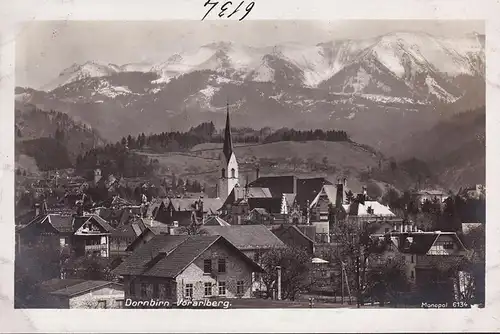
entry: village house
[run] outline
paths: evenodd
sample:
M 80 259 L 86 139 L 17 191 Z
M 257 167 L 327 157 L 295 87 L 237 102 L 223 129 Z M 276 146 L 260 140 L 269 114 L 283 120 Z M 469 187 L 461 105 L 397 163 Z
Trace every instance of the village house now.
M 262 272 L 262 268 L 225 238 L 218 235 L 182 235 L 178 236 L 166 235 L 159 235 L 137 249 L 114 270 L 115 274 L 123 276 L 125 289 L 125 297 L 134 300 L 147 300 L 156 299 L 173 303 L 186 299 L 195 300 L 200 300 L 208 298 L 251 298 L 252 272 Z
M 77 214 L 70 214 L 56 213 L 40 214 L 25 226 L 17 230 L 17 234 L 19 251 L 22 251 L 23 245 L 31 244 L 35 244 L 39 242 L 48 242 L 50 240 L 61 247 L 61 249 L 66 248 L 77 256 L 82 256 L 86 254 L 92 254 L 107 257 L 110 255 L 110 236 L 113 229 L 107 222 L 97 215 L 93 214 L 86 214 L 80 212 Z
M 216 226 L 208 226 L 200 228 L 200 233 L 207 235 L 220 235 L 229 241 L 248 257 L 254 260 L 257 264 L 262 265 L 262 258 L 265 253 L 275 248 L 287 247 L 287 246 L 265 226 L 261 225 L 233 225 L 228 227 Z M 258 272 L 252 274 L 252 291 L 261 290 L 262 284 L 260 276 Z
M 405 271 L 409 282 L 412 286 L 416 286 L 427 283 L 439 264 L 443 264 L 456 262 L 459 258 L 464 256 L 466 252 L 466 248 L 458 235 L 454 232 L 443 232 L 439 231 L 431 232 L 423 232 L 392 232 L 378 237 L 380 240 L 390 238 L 390 242 L 382 257 L 383 261 L 400 257 L 404 260 Z
M 417 192 L 417 196 L 420 203 L 421 204 L 422 204 L 427 201 L 433 202 L 434 201 L 438 201 L 439 203 L 443 203 L 445 199 L 449 196 L 446 192 L 439 190 L 431 189 L 427 189 L 429 190 L 421 190 Z
M 42 293 L 41 299 L 42 307 L 47 308 L 74 309 L 96 309 L 123 308 L 124 302 L 124 296 L 123 285 L 115 282 L 86 280 L 78 279 L 53 279 L 43 282 L 39 286 Z

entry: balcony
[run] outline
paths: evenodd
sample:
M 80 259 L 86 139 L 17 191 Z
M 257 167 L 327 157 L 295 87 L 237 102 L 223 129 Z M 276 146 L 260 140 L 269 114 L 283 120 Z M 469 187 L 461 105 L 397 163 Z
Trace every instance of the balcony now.
M 99 244 L 95 245 L 85 245 L 85 251 L 96 251 L 107 250 L 107 244 Z

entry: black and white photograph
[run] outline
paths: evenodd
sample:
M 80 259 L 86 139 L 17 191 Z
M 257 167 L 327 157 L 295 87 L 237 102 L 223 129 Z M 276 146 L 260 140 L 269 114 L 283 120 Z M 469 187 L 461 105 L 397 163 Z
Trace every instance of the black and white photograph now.
M 19 309 L 133 309 L 140 313 L 148 309 L 303 309 L 480 309 L 485 307 L 486 141 L 486 89 L 485 22 L 480 20 L 240 20 L 90 21 L 26 21 L 15 43 L 15 219 L 14 308 Z M 235 16 L 251 15 L 252 8 L 245 3 Z

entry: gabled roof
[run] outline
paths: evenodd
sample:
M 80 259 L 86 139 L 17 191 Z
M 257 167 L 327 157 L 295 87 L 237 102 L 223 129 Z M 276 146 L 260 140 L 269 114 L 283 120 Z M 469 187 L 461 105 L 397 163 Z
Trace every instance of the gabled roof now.
M 161 235 L 153 238 L 147 243 L 135 251 L 120 264 L 113 272 L 118 275 L 131 275 L 135 276 L 139 275 L 159 277 L 174 278 L 180 274 L 194 261 L 210 247 L 218 241 L 237 252 L 241 259 L 249 264 L 257 271 L 263 270 L 257 264 L 247 257 L 226 239 L 218 235 L 194 235 L 190 236 L 180 235 Z
M 234 225 L 230 226 L 206 226 L 202 227 L 202 230 L 209 235 L 221 235 L 234 245 L 239 249 L 265 249 L 275 247 L 280 247 L 284 246 L 283 242 L 272 233 L 269 229 L 262 225 Z
M 295 225 L 291 225 L 289 226 L 283 226 L 273 231 L 274 233 L 278 238 L 284 234 L 284 233 L 289 231 L 292 230 L 305 239 L 309 242 L 313 244 L 316 243 L 304 233 L 296 226 Z
M 297 195 L 295 199 L 297 203 L 300 207 L 305 207 L 308 201 L 312 202 L 316 197 L 321 190 L 324 185 L 332 185 L 332 183 L 324 178 L 321 177 L 317 178 L 297 179 Z
M 203 221 L 203 225 L 206 226 L 230 226 L 230 224 L 221 218 L 217 216 L 211 216 L 209 217 L 208 217 Z
M 464 249 L 466 249 L 464 245 L 456 233 L 452 232 L 443 232 L 438 231 L 434 232 L 405 232 L 401 233 L 397 232 L 393 232 L 389 233 L 391 237 L 392 242 L 395 244 L 399 251 L 403 253 L 426 255 L 432 247 L 441 235 L 448 235 L 452 236 L 455 241 Z M 411 238 L 411 242 L 407 242 L 408 239 Z
M 82 216 L 78 216 L 62 214 L 47 214 L 45 215 L 41 215 L 32 220 L 28 225 L 24 226 L 21 230 L 26 228 L 29 226 L 38 225 L 46 222 L 52 226 L 57 232 L 62 233 L 72 233 L 76 231 L 85 223 L 89 221 L 92 221 L 99 225 L 108 233 L 114 230 L 104 219 L 95 214 L 86 215 Z
M 311 207 L 317 204 L 317 203 L 319 199 L 322 194 L 326 195 L 328 199 L 331 204 L 335 205 L 337 198 L 337 186 L 333 185 L 327 185 L 329 184 L 322 186 L 322 189 L 315 197 L 310 203 Z

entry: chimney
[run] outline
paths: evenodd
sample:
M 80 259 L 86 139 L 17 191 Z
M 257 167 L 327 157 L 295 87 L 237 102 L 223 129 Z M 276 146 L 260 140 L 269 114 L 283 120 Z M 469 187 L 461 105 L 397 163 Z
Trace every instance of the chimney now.
M 293 194 L 297 195 L 297 178 L 294 174 L 293 179 Z
M 344 178 L 343 181 L 343 185 L 345 189 L 347 186 L 347 178 Z
M 83 202 L 80 200 L 79 199 L 76 203 L 77 208 L 76 209 L 76 215 L 79 216 L 83 216 Z
M 260 178 L 260 169 L 258 165 L 256 168 L 256 180 Z
M 34 207 L 35 207 L 35 217 L 39 216 L 41 214 L 40 205 L 39 203 L 36 203 Z
M 342 205 L 344 201 L 344 184 L 340 182 L 340 179 L 337 179 L 337 188 L 336 201 L 335 205 L 338 210 Z
M 367 186 L 363 186 L 362 189 L 363 197 L 365 201 L 368 200 L 367 191 Z
M 216 189 L 216 198 L 219 198 L 220 197 L 219 190 L 219 185 L 217 184 L 215 185 Z

